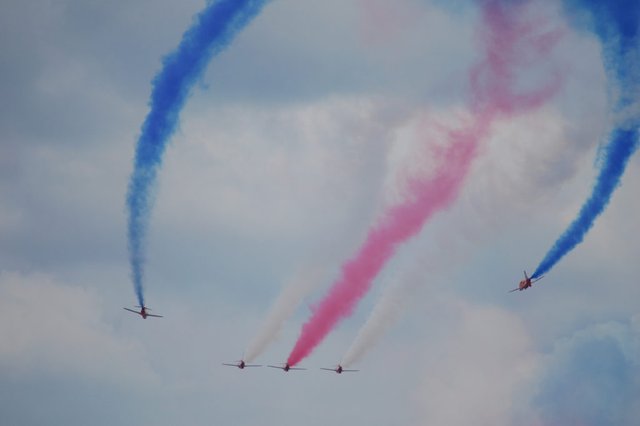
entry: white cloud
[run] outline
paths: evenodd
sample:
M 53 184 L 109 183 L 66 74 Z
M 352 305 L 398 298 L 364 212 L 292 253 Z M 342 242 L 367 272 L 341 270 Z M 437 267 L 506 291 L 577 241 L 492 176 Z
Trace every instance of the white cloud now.
M 366 227 L 379 200 L 380 183 L 385 174 L 386 153 L 394 130 L 403 119 L 406 110 L 384 101 L 366 98 L 334 97 L 306 104 L 278 106 L 241 105 L 205 108 L 203 112 L 186 117 L 174 146 L 170 149 L 162 175 L 154 219 L 154 227 L 173 226 L 204 231 L 222 228 L 239 236 L 307 240 L 320 238 L 323 244 L 335 245 L 334 235 L 346 233 L 356 240 Z
M 538 361 L 531 339 L 522 321 L 518 316 L 496 307 L 473 305 L 463 302 L 454 302 L 449 306 L 452 317 L 457 317 L 453 324 L 446 326 L 449 331 L 442 340 L 433 341 L 429 344 L 423 383 L 415 397 L 421 413 L 419 423 L 426 425 L 509 425 L 518 403 L 514 395 L 533 375 Z
M 636 314 L 628 321 L 621 322 L 613 321 L 595 324 L 574 332 L 571 336 L 557 340 L 552 350 L 545 358 L 537 375 L 530 388 L 537 391 L 530 393 L 531 412 L 529 416 L 538 415 L 543 424 L 578 424 L 587 426 L 608 424 L 627 425 L 635 424 L 640 413 L 640 361 L 640 317 Z
M 101 301 L 94 291 L 58 283 L 48 276 L 41 274 L 23 274 L 11 272 L 1 272 L 0 280 L 0 367 L 5 374 L 34 374 L 47 373 L 68 375 L 112 383 L 122 380 L 127 383 L 153 383 L 157 378 L 147 362 L 145 349 L 137 342 L 117 336 L 113 329 L 102 318 Z

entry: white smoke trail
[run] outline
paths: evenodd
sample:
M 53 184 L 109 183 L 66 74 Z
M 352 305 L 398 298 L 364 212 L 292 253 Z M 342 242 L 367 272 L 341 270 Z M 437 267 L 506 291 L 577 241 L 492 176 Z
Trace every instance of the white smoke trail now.
M 413 268 L 385 289 L 379 301 L 374 308 L 365 324 L 360 330 L 354 341 L 341 360 L 340 365 L 347 367 L 358 361 L 376 344 L 380 337 L 395 323 L 399 316 L 406 308 L 408 301 L 424 280 L 425 270 L 429 270 L 429 274 L 433 275 L 435 269 L 440 263 L 433 260 L 441 259 L 441 250 L 434 256 L 423 256 L 418 268 Z M 446 138 L 446 128 L 454 128 L 469 119 L 468 112 L 460 110 L 449 110 L 447 111 L 430 111 L 409 125 L 404 131 L 414 134 L 405 138 L 412 140 L 394 148 L 403 150 L 400 161 L 396 161 L 395 168 L 387 179 L 389 187 L 386 191 L 393 194 L 395 185 L 395 192 L 404 193 L 401 189 L 405 184 L 407 175 L 423 175 L 431 172 L 433 165 L 429 164 L 432 159 L 425 157 L 425 140 L 427 145 L 436 146 L 441 145 Z M 430 262 L 432 267 L 426 263 Z
M 405 106 L 401 106 L 392 101 L 362 101 L 357 104 L 356 115 L 343 117 L 342 137 L 351 140 L 351 145 L 357 147 L 354 161 L 350 168 L 352 182 L 361 188 L 363 180 L 368 182 L 367 189 L 372 199 L 378 197 L 380 182 L 385 176 L 389 141 L 394 138 L 394 132 L 411 117 L 411 110 Z M 344 256 L 351 250 L 349 241 L 359 241 L 362 230 L 355 227 L 351 227 L 342 233 L 343 241 L 336 246 L 334 240 L 318 243 L 324 248 L 316 250 L 322 255 L 315 254 L 314 261 L 299 269 L 284 287 L 281 293 L 272 306 L 260 328 L 246 349 L 244 356 L 245 362 L 253 362 L 278 336 L 286 320 L 292 316 L 302 300 L 320 285 L 330 282 L 331 274 Z M 360 207 L 367 216 L 372 206 L 368 203 L 360 203 Z
M 341 360 L 340 365 L 344 367 L 349 367 L 361 359 L 379 340 L 397 320 L 399 316 L 406 308 L 407 302 L 410 298 L 418 284 L 418 280 L 397 280 L 388 288 L 374 308 L 367 321 L 361 329 L 353 342 Z
M 278 336 L 286 320 L 291 317 L 302 300 L 316 288 L 321 283 L 326 280 L 327 274 L 326 267 L 318 265 L 314 265 L 299 269 L 290 280 L 272 306 L 261 327 L 253 339 L 248 346 L 244 358 L 246 362 L 253 362 Z

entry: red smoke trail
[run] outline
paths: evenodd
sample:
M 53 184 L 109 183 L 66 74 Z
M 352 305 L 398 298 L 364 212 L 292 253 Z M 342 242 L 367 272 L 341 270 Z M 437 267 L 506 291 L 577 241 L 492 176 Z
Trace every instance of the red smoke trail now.
M 312 352 L 341 319 L 349 316 L 358 302 L 369 290 L 374 279 L 394 253 L 398 244 L 417 234 L 428 220 L 437 212 L 449 206 L 456 198 L 469 171 L 472 161 L 476 157 L 480 143 L 487 137 L 496 118 L 537 107 L 547 100 L 559 87 L 561 80 L 557 74 L 542 89 L 523 94 L 514 93 L 517 68 L 529 65 L 532 60 L 539 59 L 550 51 L 548 47 L 541 48 L 542 39 L 554 41 L 549 32 L 539 35 L 533 33 L 536 27 L 529 22 L 519 23 L 517 17 L 522 16 L 523 6 L 506 6 L 500 1 L 488 1 L 482 3 L 483 17 L 486 29 L 482 36 L 486 56 L 470 73 L 473 117 L 470 124 L 461 130 L 446 131 L 447 147 L 433 148 L 432 152 L 439 165 L 433 175 L 425 179 L 415 178 L 409 182 L 409 195 L 408 200 L 387 210 L 368 233 L 364 243 L 356 254 L 343 265 L 341 277 L 335 282 L 324 299 L 320 301 L 309 320 L 303 325 L 301 334 L 286 362 L 293 367 Z M 523 47 L 528 55 L 526 59 L 522 58 Z

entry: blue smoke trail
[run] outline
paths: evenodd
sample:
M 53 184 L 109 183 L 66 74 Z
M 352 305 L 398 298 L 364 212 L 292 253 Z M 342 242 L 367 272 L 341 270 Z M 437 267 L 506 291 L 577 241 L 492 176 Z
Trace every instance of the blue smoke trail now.
M 537 278 L 549 271 L 560 259 L 581 242 L 593 225 L 595 220 L 606 208 L 614 191 L 619 184 L 630 156 L 638 149 L 638 127 L 628 130 L 618 129 L 614 132 L 611 142 L 605 146 L 602 161 L 602 166 L 591 195 L 582 206 L 577 217 L 554 244 L 535 271 L 531 278 Z
M 130 179 L 126 201 L 128 212 L 128 244 L 132 278 L 139 305 L 144 306 L 143 282 L 145 241 L 153 198 L 151 194 L 167 143 L 177 127 L 179 114 L 185 103 L 195 82 L 199 79 L 211 58 L 219 53 L 231 43 L 235 35 L 241 30 L 257 15 L 268 0 L 209 0 L 205 9 L 196 16 L 191 27 L 185 32 L 178 47 L 163 59 L 163 67 L 153 80 L 150 101 L 150 110 L 141 128 L 141 134 L 137 142 L 133 171 Z
M 587 18 L 583 23 L 598 36 L 602 44 L 604 65 L 610 82 L 610 94 L 612 98 L 617 122 L 607 142 L 602 148 L 602 157 L 598 163 L 600 169 L 591 194 L 581 208 L 576 218 L 554 244 L 536 269 L 531 278 L 538 278 L 547 272 L 570 251 L 583 241 L 586 234 L 592 227 L 596 219 L 608 205 L 614 191 L 619 185 L 629 160 L 639 145 L 640 115 L 638 105 L 640 90 L 640 3 L 636 0 L 566 0 L 565 5 L 569 16 Z

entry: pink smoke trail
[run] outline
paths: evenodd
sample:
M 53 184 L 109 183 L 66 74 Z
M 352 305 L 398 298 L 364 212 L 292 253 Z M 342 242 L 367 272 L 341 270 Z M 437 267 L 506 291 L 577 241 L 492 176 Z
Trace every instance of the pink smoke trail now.
M 368 233 L 364 243 L 355 255 L 343 265 L 341 277 L 333 284 L 328 293 L 318 304 L 310 319 L 303 325 L 300 336 L 286 362 L 291 366 L 296 365 L 312 351 L 342 319 L 350 315 L 358 302 L 369 290 L 374 279 L 394 253 L 398 245 L 419 232 L 427 221 L 437 212 L 449 206 L 456 198 L 478 152 L 480 143 L 489 135 L 492 124 L 496 118 L 537 107 L 546 101 L 560 87 L 561 79 L 557 73 L 547 85 L 538 90 L 523 94 L 515 93 L 516 69 L 544 56 L 549 52 L 541 37 L 548 43 L 558 39 L 548 33 L 537 35 L 533 32 L 536 27 L 529 22 L 519 23 L 517 17 L 522 16 L 523 6 L 509 6 L 498 0 L 482 2 L 483 21 L 486 29 L 482 36 L 486 57 L 470 71 L 473 118 L 467 126 L 460 130 L 450 130 L 445 133 L 449 144 L 445 147 L 431 149 L 439 164 L 433 176 L 425 179 L 413 178 L 409 183 L 409 195 L 408 200 L 387 210 Z M 523 48 L 527 48 L 527 58 L 522 58 Z

